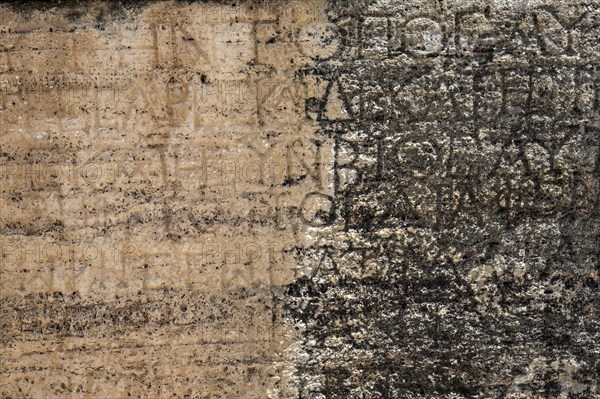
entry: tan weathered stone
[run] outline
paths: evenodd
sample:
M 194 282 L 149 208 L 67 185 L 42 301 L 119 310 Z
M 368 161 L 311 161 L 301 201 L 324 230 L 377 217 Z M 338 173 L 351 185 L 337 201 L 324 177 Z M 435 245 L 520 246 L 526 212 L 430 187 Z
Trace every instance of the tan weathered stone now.
M 329 211 L 331 143 L 315 135 L 316 123 L 305 116 L 304 101 L 313 88 L 296 73 L 311 64 L 311 57 L 328 26 L 321 1 L 299 3 L 226 5 L 197 3 L 156 2 L 121 15 L 111 14 L 110 3 L 97 2 L 81 9 L 53 8 L 46 11 L 2 7 L 0 82 L 0 144 L 2 148 L 2 208 L 0 219 L 2 246 L 1 288 L 4 319 L 0 392 L 3 397 L 86 398 L 165 397 L 280 398 L 292 396 L 288 350 L 290 335 L 274 300 L 280 288 L 300 273 L 293 253 L 309 238 L 310 224 L 320 224 L 319 210 Z M 81 12 L 75 19 L 69 12 Z

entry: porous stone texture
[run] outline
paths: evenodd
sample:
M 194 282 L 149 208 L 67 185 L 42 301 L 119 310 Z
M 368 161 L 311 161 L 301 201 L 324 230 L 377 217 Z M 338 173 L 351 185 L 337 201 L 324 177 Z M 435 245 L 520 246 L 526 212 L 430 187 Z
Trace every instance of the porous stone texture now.
M 291 377 L 295 359 L 290 332 L 282 315 L 282 286 L 293 282 L 298 267 L 294 257 L 298 247 L 310 245 L 309 228 L 317 228 L 330 220 L 332 187 L 327 170 L 331 170 L 333 140 L 316 134 L 318 123 L 305 116 L 304 100 L 316 86 L 297 77 L 296 71 L 311 65 L 315 32 L 328 23 L 323 2 L 307 1 L 288 9 L 285 3 L 223 2 L 16 2 L 0 6 L 0 139 L 2 168 L 0 230 L 2 247 L 1 284 L 2 334 L 0 392 L 1 398 L 279 398 L 295 396 Z
M 600 3 L 572 1 L 337 1 L 330 4 L 328 16 L 340 36 L 340 51 L 306 72 L 331 81 L 341 97 L 348 116 L 333 121 L 321 119 L 320 134 L 335 138 L 335 203 L 339 210 L 333 231 L 317 250 L 320 260 L 313 273 L 289 286 L 290 311 L 302 333 L 302 351 L 298 361 L 298 383 L 301 398 L 600 398 L 600 302 L 598 294 L 600 236 L 599 79 Z
M 348 0 L 244 0 L 240 1 L 8 2 L 0 5 L 0 293 L 0 398 L 360 398 L 600 398 L 600 299 L 598 295 L 600 241 L 600 3 L 592 1 Z

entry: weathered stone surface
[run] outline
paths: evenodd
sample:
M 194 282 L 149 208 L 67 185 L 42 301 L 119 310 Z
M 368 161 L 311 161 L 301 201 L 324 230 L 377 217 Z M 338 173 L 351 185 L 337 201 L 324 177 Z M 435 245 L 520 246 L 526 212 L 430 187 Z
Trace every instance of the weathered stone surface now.
M 290 285 L 291 311 L 303 333 L 303 355 L 298 362 L 300 397 L 337 398 L 592 398 L 600 395 L 598 277 L 600 239 L 599 146 L 598 4 L 579 2 L 450 2 L 342 1 L 331 4 L 329 18 L 339 31 L 341 50 L 336 56 L 307 71 L 336 83 L 349 117 L 336 121 L 321 120 L 321 134 L 335 137 L 335 201 L 339 208 L 336 233 L 320 248 L 320 264 L 313 274 Z
M 261 0 L 236 2 L 14 2 L 0 5 L 1 287 L 0 397 L 7 398 L 452 398 L 594 398 L 600 396 L 600 299 L 598 295 L 600 243 L 600 3 L 556 0 L 475 2 L 469 1 Z
M 285 4 L 149 2 L 142 4 L 99 2 L 61 4 L 24 2 L 1 6 L 0 144 L 2 148 L 1 278 L 2 338 L 1 398 L 112 398 L 133 397 L 254 398 L 293 396 L 291 337 L 282 314 L 281 286 L 292 282 L 298 265 L 293 257 L 298 248 L 310 244 L 307 228 L 325 223 L 331 194 L 329 178 L 333 140 L 316 134 L 318 124 L 305 116 L 304 99 L 313 86 L 297 77 L 297 71 L 314 63 L 302 48 L 318 50 L 311 32 L 328 25 L 323 3 L 306 2 L 287 9 Z

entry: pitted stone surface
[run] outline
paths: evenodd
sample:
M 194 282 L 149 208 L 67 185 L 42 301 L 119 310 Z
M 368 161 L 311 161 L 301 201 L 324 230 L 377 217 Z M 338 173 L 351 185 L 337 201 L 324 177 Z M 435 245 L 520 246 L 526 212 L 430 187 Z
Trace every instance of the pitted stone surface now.
M 600 298 L 598 292 L 600 259 L 600 3 L 573 1 L 487 1 L 247 0 L 174 2 L 8 2 L 0 5 L 0 236 L 1 242 L 0 397 L 5 398 L 361 398 L 597 398 L 600 394 Z
M 297 363 L 301 398 L 594 398 L 598 396 L 600 316 L 598 309 L 600 218 L 599 112 L 598 3 L 553 1 L 519 2 L 332 1 L 328 16 L 339 34 L 340 52 L 304 73 L 327 81 L 340 97 L 346 113 L 333 119 L 319 114 L 321 135 L 335 138 L 335 202 L 339 212 L 333 230 L 314 251 L 317 262 L 314 272 L 289 286 L 290 310 L 302 335 L 302 355 Z M 327 109 L 325 102 L 315 99 L 308 102 Z
M 0 231 L 2 243 L 1 283 L 2 335 L 0 394 L 1 398 L 276 398 L 293 396 L 291 336 L 282 313 L 281 287 L 292 282 L 297 271 L 296 254 L 312 240 L 307 230 L 329 221 L 331 188 L 329 174 L 333 140 L 316 135 L 317 123 L 305 116 L 304 99 L 314 88 L 295 73 L 313 63 L 311 51 L 319 52 L 320 32 L 329 25 L 322 2 L 310 1 L 287 8 L 284 3 L 155 2 L 135 3 L 95 2 L 60 4 L 53 2 L 17 2 L 0 6 L 0 137 L 2 169 Z

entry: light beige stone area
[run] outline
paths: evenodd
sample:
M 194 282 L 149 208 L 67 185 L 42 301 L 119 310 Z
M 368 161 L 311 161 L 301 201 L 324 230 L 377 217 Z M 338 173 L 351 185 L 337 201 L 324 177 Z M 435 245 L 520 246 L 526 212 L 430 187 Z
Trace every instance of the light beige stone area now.
M 28 9 L 1 8 L 0 50 L 1 271 L 1 342 L 0 396 L 16 398 L 284 398 L 294 396 L 289 359 L 293 354 L 292 332 L 282 323 L 277 304 L 278 288 L 300 275 L 298 256 L 330 219 L 332 143 L 316 132 L 316 123 L 305 111 L 305 98 L 319 96 L 323 84 L 303 78 L 302 69 L 311 67 L 315 57 L 331 55 L 337 43 L 321 43 L 327 30 L 326 14 L 320 1 L 224 5 L 209 3 L 159 2 L 117 14 L 108 2 L 70 8 Z

